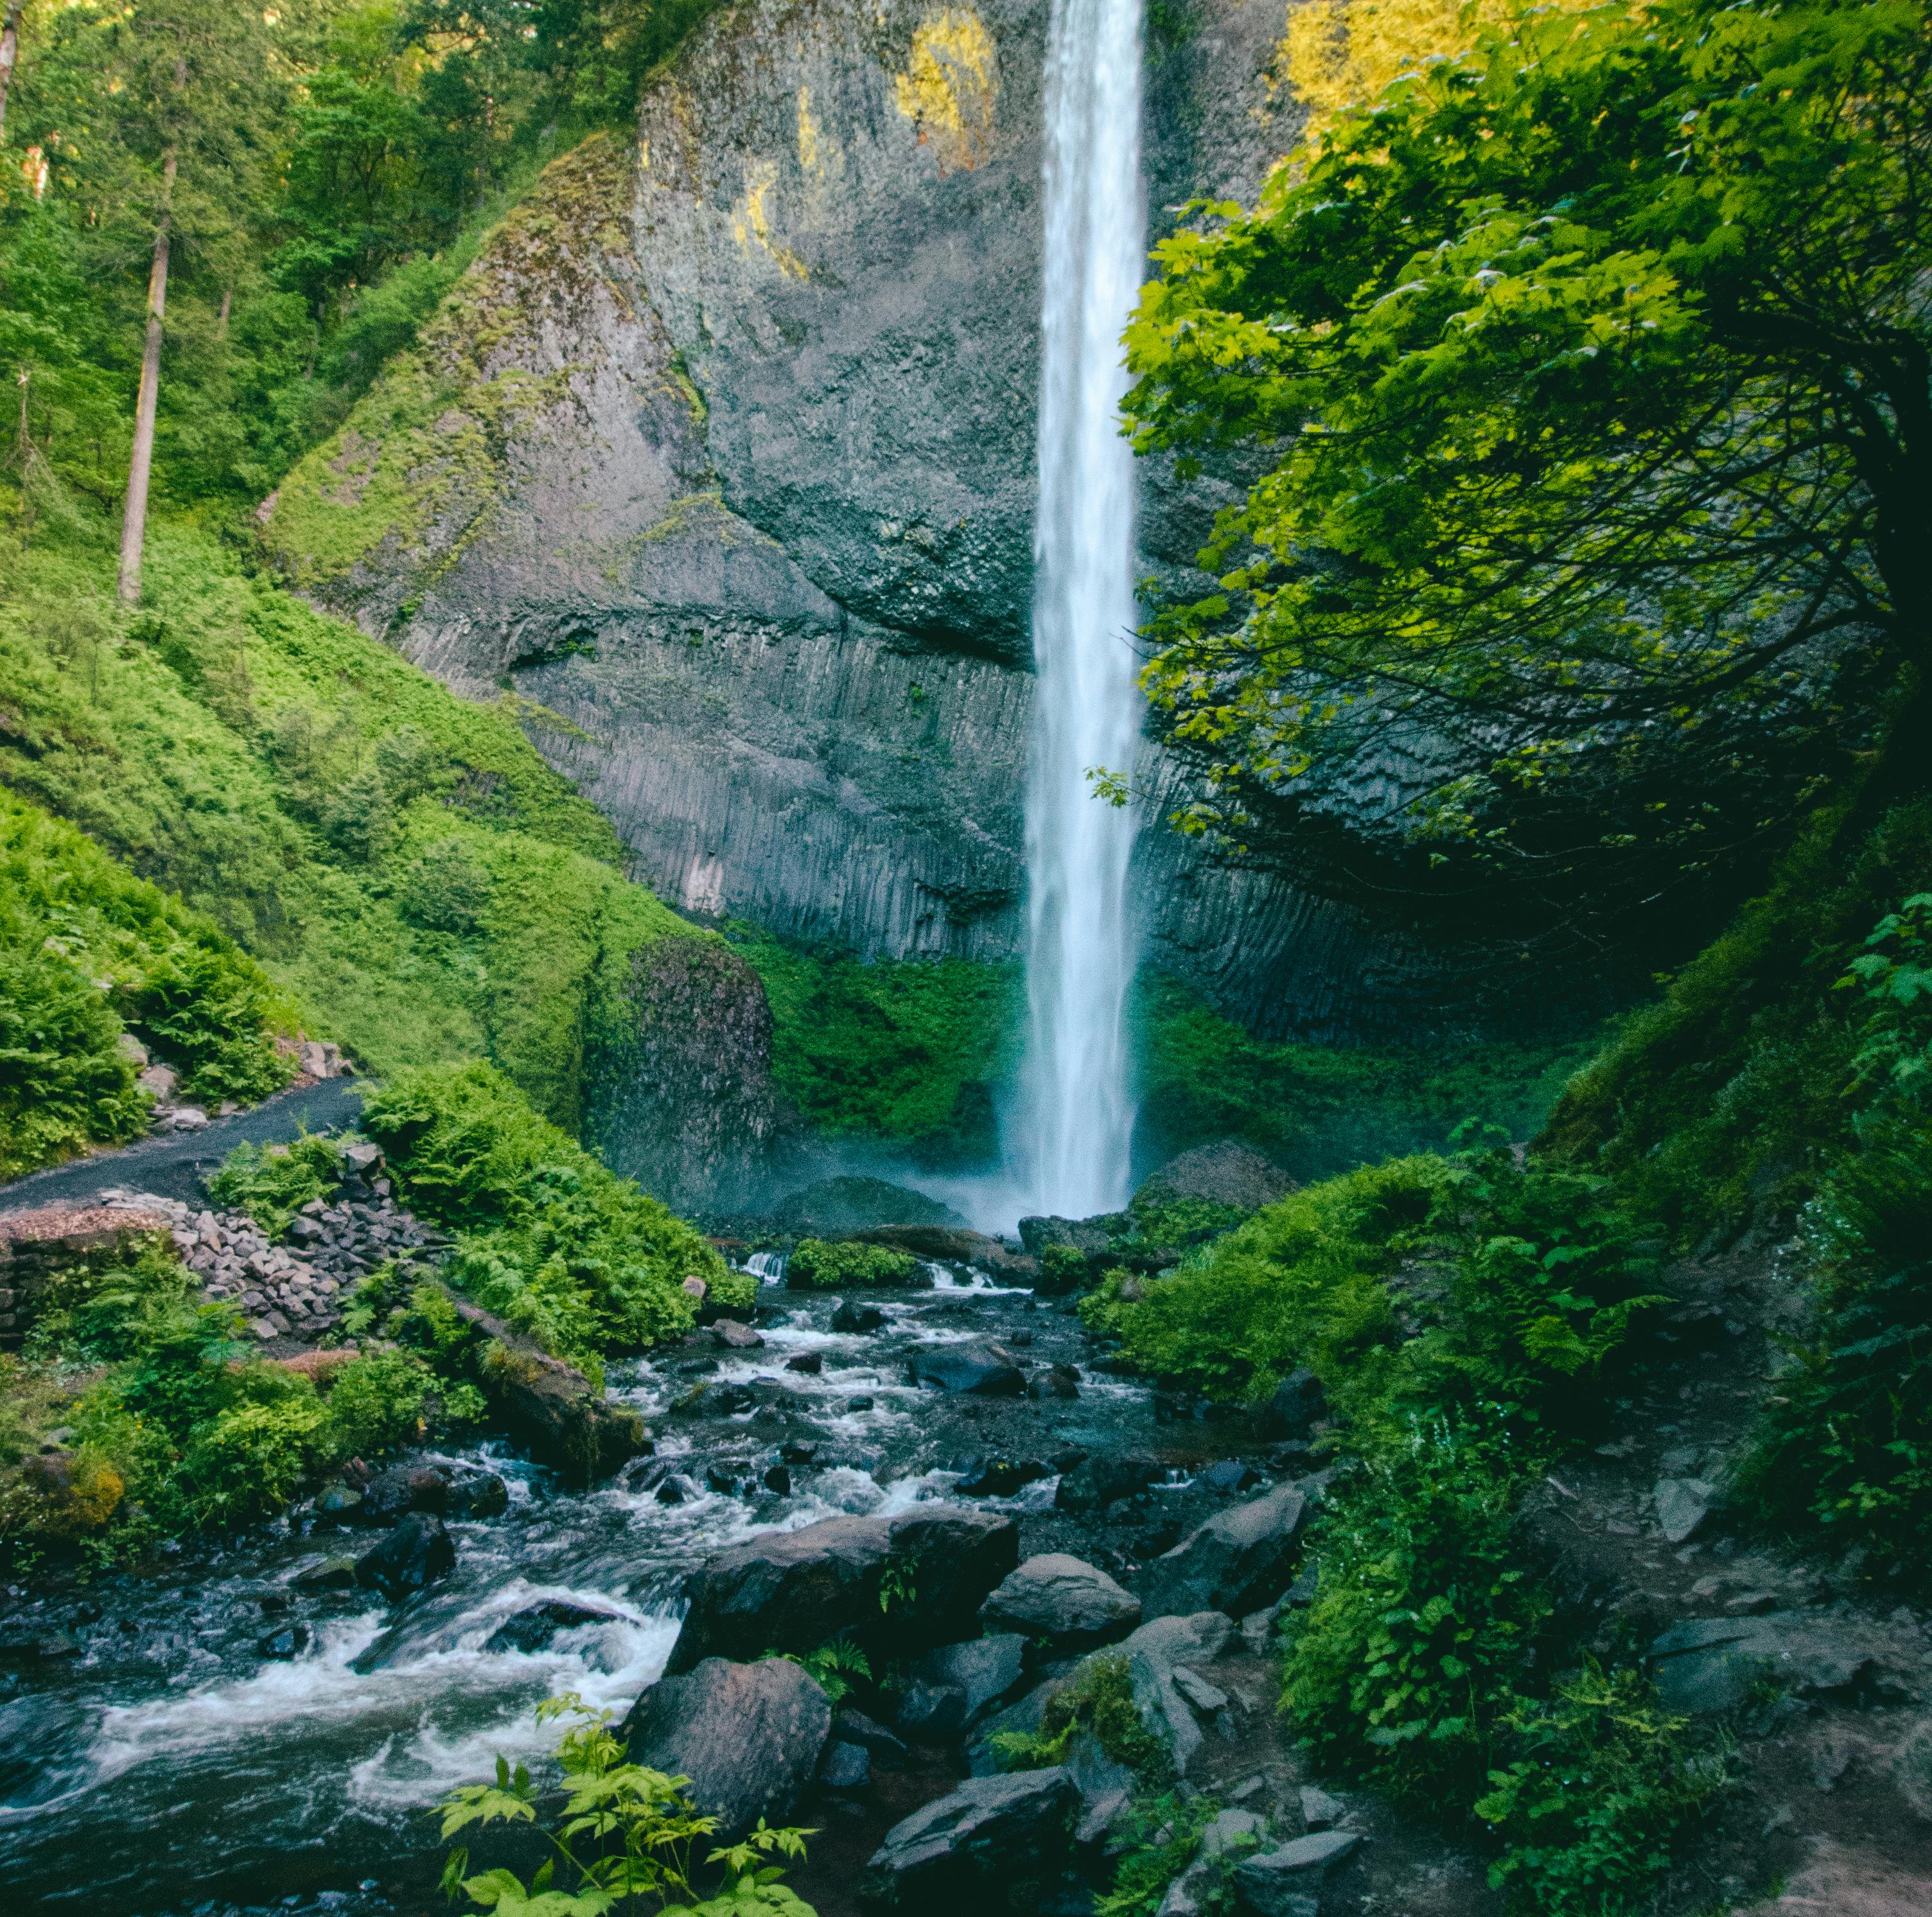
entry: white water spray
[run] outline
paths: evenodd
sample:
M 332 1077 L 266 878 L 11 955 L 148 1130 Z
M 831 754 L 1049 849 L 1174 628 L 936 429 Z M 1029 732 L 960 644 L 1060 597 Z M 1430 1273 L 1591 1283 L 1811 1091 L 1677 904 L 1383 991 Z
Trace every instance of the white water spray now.
M 1076 1217 L 1119 1208 L 1129 1194 L 1133 1109 L 1126 1017 L 1137 951 L 1126 892 L 1135 816 L 1091 795 L 1090 768 L 1132 769 L 1142 713 L 1136 682 L 1132 454 L 1118 425 L 1126 383 L 1120 338 L 1137 296 L 1145 260 L 1140 145 L 1142 0 L 1054 0 L 1046 86 L 1046 236 L 1034 635 L 1037 676 L 1034 747 L 1027 806 L 1030 1032 L 1022 1085 L 1023 1178 L 1036 1209 Z

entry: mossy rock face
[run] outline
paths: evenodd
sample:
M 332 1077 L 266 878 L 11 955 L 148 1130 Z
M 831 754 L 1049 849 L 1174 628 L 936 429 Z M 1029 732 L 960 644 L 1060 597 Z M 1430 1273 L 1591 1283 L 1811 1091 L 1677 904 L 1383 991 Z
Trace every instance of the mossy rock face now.
M 1038 0 L 748 0 L 711 16 L 646 86 L 634 141 L 603 135 L 555 162 L 337 435 L 292 472 L 266 515 L 266 543 L 287 579 L 468 695 L 526 694 L 532 738 L 616 826 L 640 878 L 679 908 L 859 954 L 1008 963 L 1019 953 L 1036 458 L 1042 74 L 1048 9 Z M 1149 954 L 1240 1019 L 1267 1015 L 1302 1036 L 1352 1035 L 1371 1015 L 1418 1036 L 1432 1029 L 1422 962 L 1263 875 L 1216 871 L 1169 834 L 1149 829 L 1138 890 L 1152 906 Z M 1250 192 L 1293 137 L 1300 112 L 1270 81 L 1281 23 L 1234 0 L 1199 0 L 1151 41 L 1147 73 L 1150 205 Z M 1221 493 L 1183 491 L 1151 467 L 1143 491 L 1140 571 L 1171 582 L 1187 578 Z M 913 1134 L 953 1162 L 988 1154 L 992 1099 L 978 1074 Z M 1172 807 L 1161 775 L 1149 780 L 1150 829 Z

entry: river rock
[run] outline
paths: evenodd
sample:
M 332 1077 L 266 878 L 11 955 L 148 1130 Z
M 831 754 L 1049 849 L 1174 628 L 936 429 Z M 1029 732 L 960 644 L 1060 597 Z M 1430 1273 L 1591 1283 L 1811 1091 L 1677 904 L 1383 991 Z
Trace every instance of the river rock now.
M 568 1481 L 580 1486 L 608 1477 L 639 1453 L 646 1443 L 642 1419 L 634 1410 L 614 1403 L 582 1373 L 550 1354 L 460 1294 L 440 1286 L 458 1314 L 484 1344 L 478 1369 L 486 1389 L 514 1435 L 541 1461 L 558 1468 Z
M 1283 1486 L 1216 1516 L 1145 1568 L 1140 1592 L 1144 1613 L 1149 1616 L 1184 1615 L 1210 1609 L 1238 1618 L 1263 1608 L 1281 1596 L 1292 1581 L 1310 1504 L 1301 1492 Z
M 1130 1804 L 1136 1780 L 1130 1768 L 1108 1756 L 1091 1729 L 1082 1727 L 1072 1738 L 1066 1765 L 1081 1794 L 1081 1809 L 1075 1832 L 1076 1843 L 1083 1846 L 1100 1843 Z
M 1163 1206 L 1191 1198 L 1244 1210 L 1253 1210 L 1274 1203 L 1298 1188 L 1288 1172 L 1253 1147 L 1235 1139 L 1226 1139 L 1180 1153 L 1150 1174 L 1135 1195 L 1136 1208 Z
M 909 1683 L 898 1717 L 898 1727 L 904 1735 L 926 1743 L 949 1742 L 958 1738 L 990 1708 L 1006 1697 L 1022 1681 L 1026 1640 L 1016 1634 L 1004 1633 L 939 1648 L 917 1660 L 908 1670 Z
M 689 1608 L 667 1669 L 679 1674 L 709 1657 L 760 1657 L 768 1649 L 807 1653 L 844 1632 L 865 1647 L 906 1654 L 960 1638 L 974 1627 L 980 1603 L 1017 1564 L 1018 1528 L 1010 1516 L 978 1510 L 922 1510 L 892 1519 L 838 1516 L 791 1532 L 770 1534 L 728 1550 L 686 1582 Z
M 351 1557 L 338 1555 L 314 1559 L 299 1569 L 290 1580 L 291 1588 L 300 1592 L 352 1589 L 356 1583 L 356 1561 Z
M 835 1793 L 852 1794 L 867 1790 L 871 1783 L 871 1756 L 866 1746 L 835 1738 L 827 1741 L 819 1760 L 816 1778 L 820 1787 Z
M 1325 1390 L 1314 1372 L 1304 1366 L 1291 1372 L 1278 1384 L 1262 1416 L 1263 1427 L 1270 1438 L 1304 1441 L 1310 1438 L 1314 1425 L 1327 1416 Z
M 310 1635 L 307 1626 L 298 1622 L 284 1626 L 260 1639 L 257 1649 L 265 1658 L 278 1660 L 292 1660 L 308 1648 Z
M 620 1612 L 553 1599 L 527 1606 L 506 1620 L 484 1643 L 484 1651 L 493 1653 L 512 1652 L 531 1653 L 546 1648 L 560 1632 L 572 1627 L 626 1622 Z
M 968 1912 L 1001 1908 L 1033 1912 L 1042 1907 L 1041 1884 L 1058 1878 L 1070 1861 L 1072 1830 L 1081 1801 L 1078 1786 L 1064 1766 L 969 1780 L 956 1792 L 925 1806 L 892 1828 L 869 1861 L 860 1888 L 860 1902 L 868 1908 L 887 1911 Z
M 1259 1917 L 1318 1917 L 1322 1887 L 1330 1872 L 1358 1847 L 1361 1840 L 1357 1833 L 1330 1830 L 1305 1836 L 1264 1854 L 1244 1860 L 1235 1866 L 1234 1880 L 1238 1894 Z
M 1002 1774 L 1007 1768 L 1003 1750 L 995 1740 L 1004 1735 L 1035 1736 L 1042 1726 L 1047 1705 L 1064 1684 L 1064 1678 L 1051 1678 L 1034 1687 L 1015 1702 L 985 1719 L 969 1734 L 964 1753 L 969 1775 L 977 1777 Z
M 1142 1603 L 1102 1570 L 1068 1554 L 1049 1553 L 1028 1558 L 999 1585 L 980 1608 L 980 1619 L 988 1628 L 1017 1632 L 1029 1638 L 1046 1638 L 1057 1649 L 1083 1648 L 1126 1635 L 1142 1621 Z
M 406 1514 L 391 1531 L 356 1563 L 356 1581 L 364 1588 L 376 1590 L 392 1603 L 399 1603 L 446 1576 L 454 1567 L 456 1552 L 441 1519 L 433 1514 L 413 1512 Z
M 761 1335 L 749 1326 L 731 1319 L 721 1319 L 711 1327 L 711 1336 L 721 1348 L 735 1350 L 762 1349 L 765 1342 Z
M 915 1384 L 930 1384 L 950 1393 L 985 1396 L 1017 1397 L 1024 1394 L 1024 1376 L 1004 1351 L 992 1345 L 970 1343 L 936 1346 L 914 1354 L 908 1365 L 910 1381 Z
M 784 1825 L 812 1781 L 832 1726 L 832 1709 L 823 1690 L 801 1666 L 781 1657 L 741 1663 L 710 1657 L 685 1674 L 666 1677 L 641 1695 L 620 1728 L 632 1762 L 691 1779 L 690 1795 L 699 1814 L 718 1819 L 718 1840 L 728 1842 L 764 1818 L 772 1825 Z
M 1124 1657 L 1137 1710 L 1146 1729 L 1162 1742 L 1172 1753 L 1177 1774 L 1186 1779 L 1202 1746 L 1203 1737 L 1196 1711 L 1176 1678 L 1183 1670 L 1198 1681 L 1199 1668 L 1221 1655 L 1233 1633 L 1232 1621 L 1219 1611 L 1204 1611 L 1192 1616 L 1164 1615 L 1142 1625 L 1118 1647 L 1089 1654 L 1088 1665 L 1096 1657 Z
M 496 1473 L 478 1471 L 455 1477 L 448 1486 L 445 1510 L 446 1517 L 460 1520 L 480 1521 L 500 1516 L 508 1507 L 508 1492 L 505 1480 Z
M 442 1474 L 430 1468 L 397 1466 L 380 1474 L 363 1492 L 360 1515 L 365 1519 L 382 1523 L 390 1522 L 410 1510 L 444 1514 L 448 1501 L 448 1481 Z
M 832 1318 L 830 1329 L 835 1333 L 849 1336 L 870 1334 L 883 1328 L 887 1322 L 886 1314 L 878 1307 L 848 1299 L 840 1303 Z
M 1674 1546 L 1686 1543 L 1702 1528 L 1716 1500 L 1715 1486 L 1697 1478 L 1665 1478 L 1658 1480 L 1653 1491 L 1653 1501 L 1658 1528 L 1666 1543 Z
M 907 1745 L 895 1733 L 862 1713 L 847 1705 L 836 1711 L 832 1726 L 832 1736 L 837 1739 L 861 1746 L 867 1750 L 874 1764 L 880 1768 L 896 1770 L 904 1768 L 910 1755 Z
M 1016 1461 L 1009 1458 L 994 1456 L 975 1461 L 964 1474 L 955 1489 L 958 1495 L 976 1498 L 1012 1497 L 1028 1484 L 1048 1476 L 1046 1466 L 1036 1460 Z
M 1162 1466 L 1150 1457 L 1090 1457 L 1062 1474 L 1055 1492 L 1055 1504 L 1058 1509 L 1078 1513 L 1101 1510 L 1115 1501 L 1136 1495 L 1164 1475 Z

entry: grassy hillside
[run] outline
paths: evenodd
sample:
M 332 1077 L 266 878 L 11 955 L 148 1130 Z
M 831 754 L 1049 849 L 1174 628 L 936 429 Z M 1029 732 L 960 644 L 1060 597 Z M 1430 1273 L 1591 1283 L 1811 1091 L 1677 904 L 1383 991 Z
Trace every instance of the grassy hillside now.
M 106 547 L 80 539 L 60 548 L 13 548 L 0 588 L 0 783 L 62 819 L 250 953 L 314 1034 L 335 1039 L 373 1071 L 485 1057 L 500 1066 L 548 1118 L 574 1131 L 634 1029 L 628 987 L 635 954 L 662 936 L 703 936 L 621 875 L 616 839 L 599 815 L 546 767 L 523 735 L 517 705 L 471 706 L 357 632 L 247 576 L 211 538 L 174 526 L 152 534 L 145 601 L 132 614 L 115 605 Z

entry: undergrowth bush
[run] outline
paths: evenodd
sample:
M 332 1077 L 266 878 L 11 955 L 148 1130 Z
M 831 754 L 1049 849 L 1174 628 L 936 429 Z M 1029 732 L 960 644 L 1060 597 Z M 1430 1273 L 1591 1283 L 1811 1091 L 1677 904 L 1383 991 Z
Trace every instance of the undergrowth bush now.
M 482 1064 L 400 1073 L 365 1102 L 362 1128 L 383 1146 L 402 1194 L 415 1210 L 456 1233 L 458 1247 L 446 1275 L 482 1305 L 562 1355 L 593 1363 L 602 1353 L 645 1349 L 688 1330 L 696 1306 L 680 1287 L 688 1277 L 703 1279 L 712 1301 L 740 1309 L 755 1303 L 756 1281 L 732 1271 L 696 1232 L 538 1116 L 514 1086 L 494 1067 Z
M 224 1209 L 244 1211 L 272 1236 L 279 1236 L 302 1206 L 334 1191 L 342 1177 L 341 1147 L 338 1140 L 304 1132 L 290 1143 L 259 1145 L 248 1140 L 236 1146 L 206 1182 L 209 1197 Z
M 1473 1808 L 1505 1847 L 1490 1872 L 1492 1885 L 1505 1888 L 1511 1917 L 1630 1917 L 1651 1907 L 1654 1887 L 1677 1858 L 1689 1831 L 1724 1786 L 1727 1770 L 1724 1745 L 1715 1736 L 1691 1737 L 1688 1721 L 1662 1711 L 1649 1682 L 1632 1669 L 1608 1673 L 1592 1665 L 1558 1687 L 1546 1702 L 1522 1704 L 1507 1719 L 1511 1760 L 1489 1774 L 1489 1789 Z
M 277 1033 L 295 1029 L 295 1011 L 255 963 L 211 922 L 153 885 L 121 869 L 84 834 L 0 787 L 0 1177 L 10 1177 L 99 1143 L 120 1143 L 143 1130 L 151 1101 L 135 1086 L 134 1065 L 119 1041 L 130 1029 L 181 1073 L 186 1095 L 209 1101 L 255 1098 L 285 1083 L 294 1068 L 274 1044 Z
M 1515 1520 L 1521 1468 L 1508 1454 L 1440 1427 L 1418 1429 L 1408 1442 L 1357 1471 L 1340 1489 L 1319 1527 L 1317 1597 L 1307 1613 L 1287 1627 L 1283 1708 L 1323 1767 L 1380 1786 L 1400 1801 L 1450 1814 L 1470 1808 L 1486 1780 L 1498 1735 L 1550 1612 L 1550 1599 L 1524 1557 Z
M 918 1262 L 910 1253 L 887 1247 L 809 1238 L 797 1243 L 784 1269 L 788 1285 L 816 1289 L 899 1285 L 910 1283 L 918 1276 Z
M 1051 1767 L 1066 1762 L 1076 1735 L 1090 1732 L 1106 1757 L 1133 1771 L 1137 1785 L 1144 1791 L 1162 1790 L 1174 1782 L 1173 1756 L 1164 1741 L 1145 1726 L 1136 1701 L 1127 1660 L 1120 1654 L 1095 1654 L 1048 1701 L 1035 1733 L 995 1732 L 992 1746 L 1004 1770 L 1021 1771 Z

